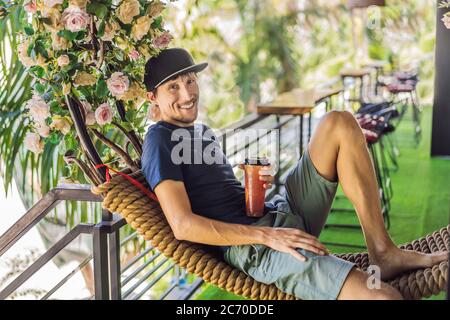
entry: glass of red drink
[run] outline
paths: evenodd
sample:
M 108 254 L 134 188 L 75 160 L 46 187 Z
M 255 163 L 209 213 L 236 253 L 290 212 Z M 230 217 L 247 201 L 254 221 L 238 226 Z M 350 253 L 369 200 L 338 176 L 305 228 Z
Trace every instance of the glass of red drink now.
M 266 191 L 263 186 L 265 182 L 260 180 L 259 170 L 261 170 L 263 166 L 267 166 L 270 165 L 269 160 L 265 157 L 251 157 L 245 159 L 244 167 L 245 175 L 245 190 L 246 212 L 247 216 L 254 217 L 262 217 L 264 214 L 265 192 Z

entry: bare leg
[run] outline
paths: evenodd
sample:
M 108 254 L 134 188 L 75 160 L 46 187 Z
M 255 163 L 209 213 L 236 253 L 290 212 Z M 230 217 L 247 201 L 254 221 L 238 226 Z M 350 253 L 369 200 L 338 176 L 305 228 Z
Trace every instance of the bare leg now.
M 380 282 L 379 288 L 375 288 L 371 289 L 367 284 L 368 278 L 368 274 L 358 269 L 354 268 L 349 274 L 338 296 L 337 300 L 402 300 L 403 298 L 399 292 L 394 288 L 383 282 Z
M 377 182 L 372 162 L 367 149 L 365 138 L 359 125 L 351 113 L 344 111 L 332 111 L 323 117 L 313 135 L 309 147 L 309 151 L 311 159 L 318 172 L 324 177 L 330 180 L 339 180 L 344 192 L 354 206 L 365 238 L 371 263 L 380 266 L 382 279 L 388 279 L 405 270 L 431 266 L 439 262 L 447 259 L 447 253 L 425 254 L 398 249 L 391 240 L 385 228 L 383 221 Z

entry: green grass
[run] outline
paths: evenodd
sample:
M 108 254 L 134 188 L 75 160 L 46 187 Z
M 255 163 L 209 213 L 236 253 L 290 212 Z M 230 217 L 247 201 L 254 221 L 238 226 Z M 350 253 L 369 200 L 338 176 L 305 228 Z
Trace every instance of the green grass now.
M 431 107 L 427 107 L 422 114 L 422 124 L 423 136 L 420 144 L 416 147 L 413 142 L 412 123 L 408 114 L 405 117 L 395 133 L 400 151 L 400 156 L 398 157 L 399 171 L 391 173 L 394 195 L 391 201 L 391 209 L 390 213 L 391 225 L 389 232 L 393 240 L 398 244 L 405 243 L 445 226 L 449 223 L 450 211 L 450 160 L 430 157 L 431 121 L 432 111 Z M 321 242 L 332 242 L 364 245 L 364 240 L 360 230 L 342 229 L 325 229 L 320 236 Z M 231 294 L 214 286 L 205 284 L 196 299 L 240 299 L 240 297 Z M 359 223 L 354 213 L 332 213 L 328 218 L 328 223 Z M 361 251 L 361 249 L 352 249 L 336 246 L 328 246 L 333 253 L 354 252 Z M 351 208 L 351 204 L 345 199 L 335 200 L 334 207 L 344 207 Z M 437 296 L 431 297 L 431 299 L 441 299 L 445 298 L 445 292 Z M 338 195 L 343 195 L 342 190 L 338 190 Z

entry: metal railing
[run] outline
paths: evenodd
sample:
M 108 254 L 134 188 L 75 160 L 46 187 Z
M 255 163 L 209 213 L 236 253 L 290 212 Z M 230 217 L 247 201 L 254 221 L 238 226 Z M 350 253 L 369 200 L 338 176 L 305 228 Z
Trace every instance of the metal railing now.
M 161 294 L 161 298 L 165 298 L 179 288 L 178 297 L 187 298 L 201 285 L 198 280 L 187 286 L 183 286 L 180 277 L 180 271 L 178 266 L 171 265 L 162 271 L 159 270 L 163 263 L 158 262 L 157 267 L 152 267 L 152 272 L 148 272 L 137 280 L 141 272 L 159 257 L 159 253 L 151 247 L 146 249 L 129 261 L 121 271 L 120 262 L 120 250 L 130 241 L 138 237 L 136 231 L 120 242 L 119 229 L 126 224 L 126 220 L 103 209 L 101 222 L 97 223 L 82 223 L 78 224 L 68 232 L 0 291 L 0 299 L 6 299 L 42 268 L 48 262 L 82 234 L 88 234 L 92 236 L 93 252 L 89 255 L 74 269 L 43 295 L 41 299 L 48 299 L 78 272 L 93 260 L 94 270 L 94 282 L 95 294 L 92 298 L 102 300 L 106 299 L 139 298 L 154 286 L 158 280 L 171 271 L 177 275 L 177 281 Z M 30 230 L 46 217 L 46 215 L 62 201 L 80 201 L 101 202 L 102 198 L 90 192 L 90 185 L 61 185 L 50 191 L 31 208 L 10 228 L 0 237 L 0 258 Z M 128 290 L 122 295 L 122 288 L 133 280 L 143 284 L 151 275 L 155 278 L 137 294 L 133 294 L 133 290 Z M 124 272 L 134 267 L 138 268 L 123 280 Z M 139 261 L 152 254 L 149 260 L 139 265 Z M 140 286 L 133 285 L 134 290 Z

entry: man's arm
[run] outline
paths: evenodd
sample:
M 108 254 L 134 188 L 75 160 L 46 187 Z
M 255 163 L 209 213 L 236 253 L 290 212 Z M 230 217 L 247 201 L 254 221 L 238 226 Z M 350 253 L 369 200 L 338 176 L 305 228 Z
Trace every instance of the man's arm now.
M 254 244 L 261 244 L 266 245 L 276 250 L 293 254 L 294 256 L 303 261 L 305 260 L 303 256 L 294 249 L 297 248 L 302 248 L 318 254 L 327 254 L 327 250 L 315 237 L 297 229 L 267 227 L 227 223 L 203 217 L 192 212 L 190 202 L 183 182 L 172 180 L 164 180 L 155 187 L 155 192 L 159 200 L 164 213 L 175 236 L 179 240 L 185 240 L 200 243 L 220 246 Z

